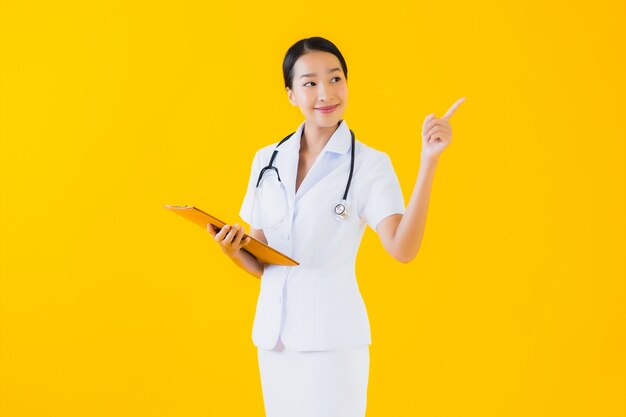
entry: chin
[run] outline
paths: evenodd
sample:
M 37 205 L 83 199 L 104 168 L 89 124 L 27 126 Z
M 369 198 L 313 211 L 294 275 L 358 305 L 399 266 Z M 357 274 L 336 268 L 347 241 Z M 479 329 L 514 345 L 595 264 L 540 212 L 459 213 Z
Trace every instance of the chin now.
M 315 119 L 316 124 L 322 127 L 329 127 L 336 126 L 343 118 L 343 114 L 338 113 L 336 114 L 328 114 L 326 115 L 318 113 L 319 114 L 315 114 L 314 121 Z

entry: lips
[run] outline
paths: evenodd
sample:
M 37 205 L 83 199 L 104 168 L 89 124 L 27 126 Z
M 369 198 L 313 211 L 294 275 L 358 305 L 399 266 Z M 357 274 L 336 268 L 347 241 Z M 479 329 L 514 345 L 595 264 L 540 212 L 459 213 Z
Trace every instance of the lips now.
M 336 108 L 339 104 L 337 104 L 337 105 L 321 107 L 316 108 L 317 110 L 326 111 Z

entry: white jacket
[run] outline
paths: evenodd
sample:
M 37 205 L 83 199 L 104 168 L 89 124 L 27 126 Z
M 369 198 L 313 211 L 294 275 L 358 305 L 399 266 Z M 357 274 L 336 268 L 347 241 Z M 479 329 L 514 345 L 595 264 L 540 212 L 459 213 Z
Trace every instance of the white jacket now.
M 287 220 L 277 228 L 264 230 L 269 245 L 299 262 L 299 266 L 266 265 L 261 281 L 252 332 L 253 343 L 260 348 L 272 349 L 280 336 L 284 345 L 293 350 L 330 350 L 371 344 L 370 328 L 366 309 L 355 277 L 355 259 L 366 225 L 375 230 L 379 221 L 394 213 L 404 213 L 405 207 L 401 189 L 389 157 L 385 153 L 355 141 L 355 166 L 347 200 L 352 210 L 348 220 L 337 220 L 333 214 L 333 208 L 342 198 L 349 175 L 351 135 L 346 122 L 342 120 L 313 165 L 296 193 L 294 193 L 303 121 L 291 138 L 279 146 L 273 165 L 278 168 L 281 180 L 287 188 L 289 199 L 289 211 Z M 245 222 L 250 223 L 252 202 L 260 170 L 268 164 L 277 142 L 258 150 L 253 161 L 249 183 L 239 214 Z

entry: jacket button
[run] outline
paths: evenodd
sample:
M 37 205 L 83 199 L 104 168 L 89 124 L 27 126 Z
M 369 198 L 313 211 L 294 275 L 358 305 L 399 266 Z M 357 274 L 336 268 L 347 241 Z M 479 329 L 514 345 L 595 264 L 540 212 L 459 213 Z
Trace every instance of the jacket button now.
M 282 303 L 282 296 L 279 296 L 277 300 L 279 305 L 280 304 Z
M 285 240 L 289 240 L 290 238 L 290 232 L 289 234 L 288 232 L 284 234 L 284 238 Z

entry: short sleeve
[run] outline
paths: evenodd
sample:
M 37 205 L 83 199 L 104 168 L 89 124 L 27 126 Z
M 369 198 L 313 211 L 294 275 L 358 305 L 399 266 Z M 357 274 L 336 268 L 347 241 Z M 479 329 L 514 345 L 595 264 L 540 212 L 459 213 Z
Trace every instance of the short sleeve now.
M 257 151 L 253 159 L 250 171 L 250 176 L 245 194 L 239 213 L 240 218 L 250 225 L 251 219 L 252 205 L 258 177 L 260 170 L 260 151 Z
M 390 159 L 386 153 L 380 152 L 379 156 L 377 156 L 365 170 L 367 178 L 364 188 L 366 190 L 366 197 L 361 208 L 361 214 L 365 219 L 368 225 L 374 230 L 380 221 L 393 214 L 404 214 L 405 210 L 405 203 L 400 184 Z

